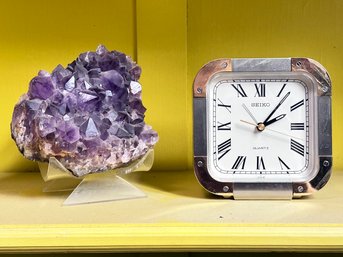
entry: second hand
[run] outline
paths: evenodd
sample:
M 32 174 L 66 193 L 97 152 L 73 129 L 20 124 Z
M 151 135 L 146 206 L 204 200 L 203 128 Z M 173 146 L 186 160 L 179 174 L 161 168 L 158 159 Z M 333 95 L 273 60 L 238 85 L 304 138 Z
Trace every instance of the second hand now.
M 257 125 L 258 123 L 254 116 L 253 115 L 244 103 L 242 105 L 243 107 L 249 115 L 254 121 Z
M 298 139 L 304 141 L 305 141 L 304 139 L 290 135 L 282 132 L 271 129 L 267 127 L 265 127 L 265 129 L 273 132 L 278 133 L 282 135 Z M 241 120 L 240 121 L 242 122 L 253 126 L 256 127 L 257 125 L 253 123 L 247 121 Z

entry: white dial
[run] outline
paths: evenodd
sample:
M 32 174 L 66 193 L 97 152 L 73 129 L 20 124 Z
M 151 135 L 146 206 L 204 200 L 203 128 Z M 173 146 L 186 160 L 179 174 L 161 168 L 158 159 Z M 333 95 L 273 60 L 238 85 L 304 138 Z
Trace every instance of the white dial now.
M 244 182 L 246 178 L 255 179 L 259 177 L 270 181 L 299 176 L 308 168 L 310 154 L 309 149 L 309 99 L 308 88 L 302 81 L 294 79 L 224 79 L 212 84 L 207 90 L 208 119 L 207 123 L 208 139 L 208 164 L 211 175 L 220 181 L 232 180 Z

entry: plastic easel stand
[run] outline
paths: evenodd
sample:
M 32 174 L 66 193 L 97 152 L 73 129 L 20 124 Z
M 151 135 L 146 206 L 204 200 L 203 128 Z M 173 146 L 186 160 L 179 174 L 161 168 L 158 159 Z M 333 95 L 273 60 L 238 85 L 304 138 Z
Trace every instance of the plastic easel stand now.
M 147 154 L 140 159 L 135 161 L 128 166 L 105 172 L 92 174 L 89 174 L 83 177 L 76 177 L 55 158 L 50 158 L 48 163 L 39 163 L 39 167 L 41 172 L 42 177 L 45 182 L 43 188 L 43 192 L 73 191 L 62 205 L 75 205 L 95 203 L 138 198 L 146 197 L 145 193 L 122 178 L 117 175 L 118 173 L 123 175 L 137 171 L 147 171 L 151 169 L 154 157 L 154 151 L 150 149 Z
M 132 199 L 146 197 L 145 193 L 114 173 L 110 173 L 106 174 L 93 174 L 85 177 L 82 181 L 69 196 L 62 205 L 76 205 L 83 204 L 104 202 L 121 200 L 128 199 Z

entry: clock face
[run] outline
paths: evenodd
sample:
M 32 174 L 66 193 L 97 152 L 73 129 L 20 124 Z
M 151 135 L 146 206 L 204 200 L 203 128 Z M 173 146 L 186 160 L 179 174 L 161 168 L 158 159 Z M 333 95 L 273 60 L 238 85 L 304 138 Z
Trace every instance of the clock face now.
M 216 78 L 207 88 L 207 126 L 208 136 L 207 140 L 208 164 L 209 172 L 213 178 L 219 181 L 232 181 L 243 182 L 251 180 L 258 181 L 301 181 L 307 176 L 313 154 L 311 150 L 312 146 L 310 142 L 312 122 L 311 115 L 311 100 L 309 87 L 303 81 L 293 78 L 272 79 L 234 78 Z

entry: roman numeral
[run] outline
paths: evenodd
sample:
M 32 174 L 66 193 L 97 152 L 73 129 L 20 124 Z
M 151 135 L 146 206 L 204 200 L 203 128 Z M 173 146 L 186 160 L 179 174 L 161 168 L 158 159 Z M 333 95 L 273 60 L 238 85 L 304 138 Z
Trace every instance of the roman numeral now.
M 220 155 L 218 159 L 219 160 L 228 153 L 231 149 L 231 138 L 218 145 L 218 154 Z
M 263 159 L 263 157 L 259 156 L 257 156 L 257 170 L 260 170 L 262 168 L 264 171 L 265 169 L 265 165 Z
M 303 105 L 304 105 L 304 100 L 302 100 L 298 102 L 290 107 L 290 111 L 293 111 Z
M 278 158 L 281 168 L 281 170 L 283 170 L 283 166 L 284 166 L 289 170 L 290 169 L 288 165 L 279 157 Z
M 304 130 L 304 123 L 291 123 L 291 130 Z
M 291 138 L 290 145 L 290 149 L 303 156 L 304 156 L 304 145 L 303 145 L 300 143 L 292 139 Z
M 238 156 L 235 162 L 232 167 L 232 169 L 238 169 L 241 165 L 241 169 L 244 169 L 246 158 L 246 156 Z
M 286 82 L 282 87 L 277 96 L 277 97 L 281 97 L 280 96 L 286 85 Z
M 255 83 L 255 88 L 257 92 L 256 91 L 255 98 L 256 96 L 260 97 L 264 97 L 266 96 L 265 93 L 265 84 L 261 83 L 259 85 Z
M 242 84 L 237 84 L 237 88 L 234 84 L 231 84 L 236 90 L 238 93 L 238 98 L 239 96 L 246 97 L 247 97 L 247 96 L 241 85 Z
M 224 104 L 218 97 L 218 101 L 220 102 L 218 105 L 218 107 L 223 107 L 229 111 L 231 114 L 231 105 Z
M 231 122 L 227 122 L 229 123 L 226 123 L 218 125 L 218 130 L 231 130 Z

